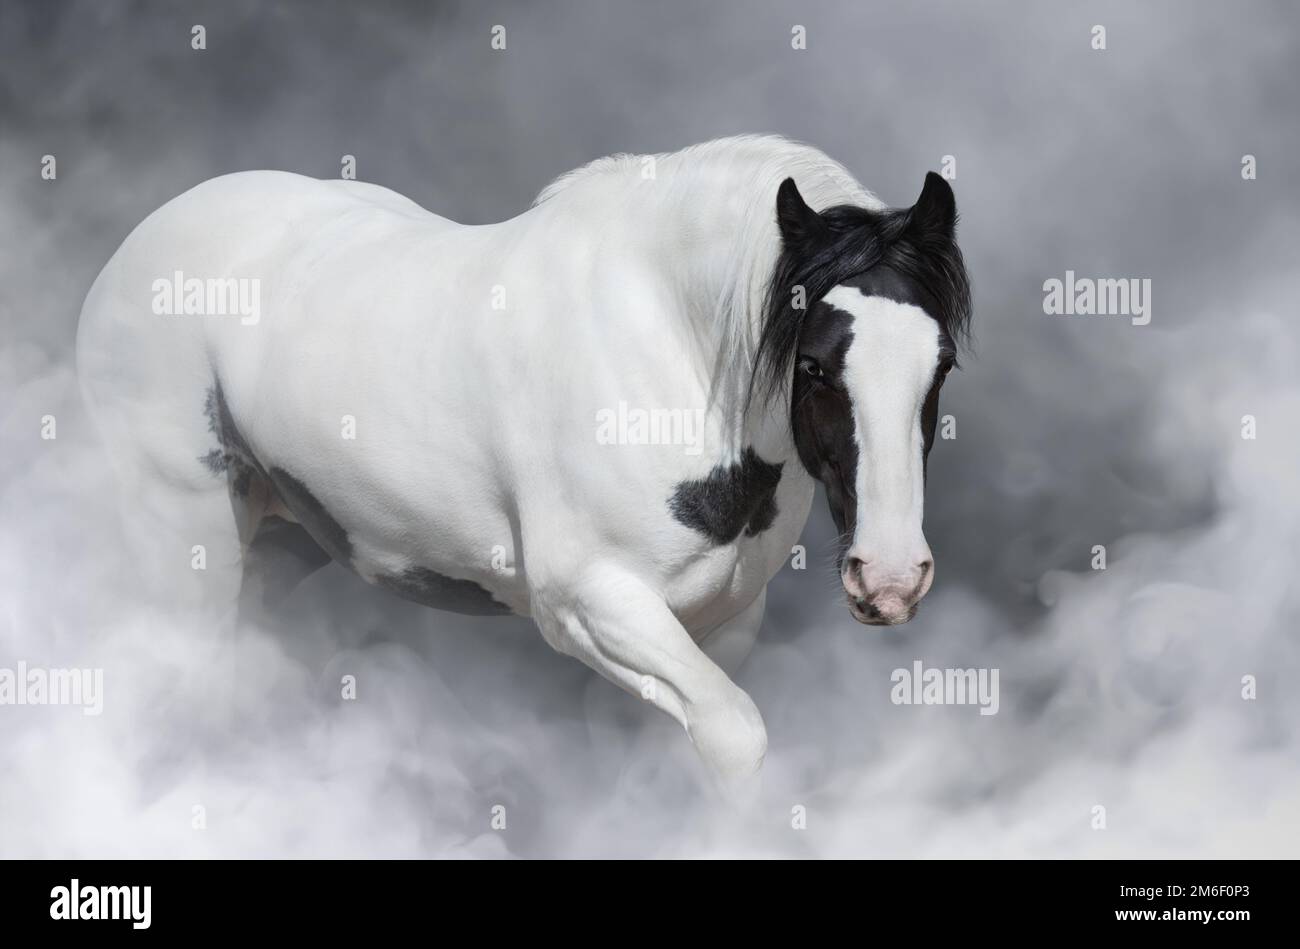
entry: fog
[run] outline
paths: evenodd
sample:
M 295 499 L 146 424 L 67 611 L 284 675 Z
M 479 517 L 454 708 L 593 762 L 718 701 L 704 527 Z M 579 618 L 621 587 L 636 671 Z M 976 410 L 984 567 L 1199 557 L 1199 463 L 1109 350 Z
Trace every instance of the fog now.
M 1300 332 L 1297 328 L 1299 13 L 1281 4 L 815 3 L 591 3 L 197 5 L 192 13 L 164 3 L 5 3 L 0 22 L 0 664 L 103 669 L 103 714 L 66 707 L 0 705 L 0 856 L 1300 856 L 1300 600 L 1292 583 L 1300 549 Z M 936 557 L 937 582 L 914 622 L 891 630 L 857 625 L 845 609 L 829 564 L 833 530 L 820 497 L 804 535 L 809 567 L 776 577 L 759 645 L 736 677 L 764 713 L 771 744 L 761 780 L 741 805 L 717 797 L 677 725 L 544 645 L 530 622 L 439 614 L 396 599 L 331 566 L 297 591 L 286 627 L 211 631 L 142 606 L 119 520 L 130 517 L 80 403 L 72 356 L 78 309 L 95 274 L 137 222 L 172 196 L 215 174 L 265 167 L 336 177 L 344 154 L 356 155 L 358 178 L 391 187 L 438 213 L 474 224 L 515 215 L 554 175 L 611 151 L 663 151 L 735 132 L 777 132 L 821 146 L 891 205 L 911 204 L 927 170 L 954 156 L 961 242 L 975 286 L 975 348 L 944 389 L 957 438 L 937 442 L 930 463 L 925 532 Z M 1151 320 L 1044 314 L 1043 281 L 1080 276 L 1151 279 Z M 927 667 L 999 669 L 1000 707 L 894 705 L 890 674 L 919 660 Z M 189 48 L 193 23 L 207 26 L 207 50 Z M 807 50 L 790 49 L 792 24 L 807 27 Z M 490 50 L 492 25 L 507 27 L 507 50 Z M 340 700 L 342 676 L 356 676 L 356 701 Z M 1092 25 L 1106 26 L 1107 49 L 1090 48 Z M 44 155 L 57 157 L 57 179 L 41 180 Z M 1257 158 L 1257 179 L 1240 174 L 1245 154 Z M 56 418 L 57 438 L 41 438 L 44 416 Z

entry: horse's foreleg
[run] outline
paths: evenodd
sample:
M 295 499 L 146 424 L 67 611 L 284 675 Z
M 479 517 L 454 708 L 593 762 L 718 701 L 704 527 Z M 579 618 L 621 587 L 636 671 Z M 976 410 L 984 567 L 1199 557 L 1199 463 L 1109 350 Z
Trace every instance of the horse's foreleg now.
M 701 649 L 729 675 L 734 675 L 751 652 L 756 642 L 765 612 L 766 586 L 755 599 L 740 613 L 707 631 L 698 639 Z
M 702 651 L 657 593 L 632 574 L 616 567 L 588 567 L 574 580 L 546 585 L 534 591 L 534 614 L 546 640 L 557 650 L 580 659 L 610 681 L 662 709 L 683 725 L 704 761 L 724 779 L 750 776 L 762 765 L 767 743 L 765 726 L 753 701 Z

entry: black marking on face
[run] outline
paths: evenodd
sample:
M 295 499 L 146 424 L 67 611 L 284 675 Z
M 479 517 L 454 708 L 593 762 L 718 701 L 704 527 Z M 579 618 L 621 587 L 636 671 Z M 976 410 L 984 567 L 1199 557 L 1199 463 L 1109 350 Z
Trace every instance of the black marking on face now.
M 856 480 L 859 458 L 852 404 L 844 376 L 845 358 L 853 339 L 852 315 L 820 300 L 810 308 L 802 329 L 792 388 L 791 425 L 799 457 L 806 470 L 825 487 L 831 514 L 841 538 L 841 547 L 846 549 L 856 517 Z
M 472 580 L 452 578 L 424 567 L 411 567 L 396 575 L 381 575 L 375 578 L 378 585 L 406 599 L 432 608 L 469 615 L 502 615 L 512 613 L 511 609 L 495 599 L 490 592 Z
M 869 270 L 842 281 L 841 286 L 856 287 L 865 297 L 880 297 L 897 303 L 918 307 L 933 319 L 943 341 L 941 349 L 956 350 L 951 337 L 934 315 L 941 305 L 936 296 L 917 280 L 906 276 L 888 264 L 880 264 Z
M 928 460 L 934 441 L 938 417 L 939 397 L 943 382 L 954 364 L 941 355 L 941 360 L 937 367 L 929 390 L 924 400 L 921 412 L 921 425 L 923 437 L 923 483 L 928 481 Z
M 679 522 L 706 535 L 717 544 L 730 544 L 744 531 L 746 536 L 752 537 L 771 527 L 778 512 L 774 494 L 780 481 L 783 463 L 769 463 L 760 458 L 752 447 L 746 447 L 739 462 L 715 466 L 705 478 L 680 482 L 668 502 L 671 513 Z
M 344 565 L 351 565 L 352 546 L 346 530 L 334 519 L 321 503 L 301 481 L 281 468 L 273 467 L 267 473 L 280 498 L 296 519 L 319 545 L 335 560 Z

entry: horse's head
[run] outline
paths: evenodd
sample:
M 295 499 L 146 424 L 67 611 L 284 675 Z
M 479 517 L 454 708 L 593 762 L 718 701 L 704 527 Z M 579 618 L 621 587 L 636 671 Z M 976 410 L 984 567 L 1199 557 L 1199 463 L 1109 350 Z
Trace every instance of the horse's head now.
M 792 178 L 783 181 L 776 200 L 783 249 L 769 295 L 755 378 L 772 393 L 793 373 L 790 414 L 795 444 L 802 463 L 825 487 L 832 515 L 842 538 L 837 564 L 853 617 L 864 623 L 889 626 L 910 620 L 934 579 L 934 561 L 922 529 L 926 467 L 935 434 L 940 390 L 951 368 L 970 319 L 970 291 L 962 259 L 954 238 L 956 211 L 952 189 L 942 177 L 931 172 L 913 208 L 872 210 L 844 205 L 818 213 L 805 203 Z

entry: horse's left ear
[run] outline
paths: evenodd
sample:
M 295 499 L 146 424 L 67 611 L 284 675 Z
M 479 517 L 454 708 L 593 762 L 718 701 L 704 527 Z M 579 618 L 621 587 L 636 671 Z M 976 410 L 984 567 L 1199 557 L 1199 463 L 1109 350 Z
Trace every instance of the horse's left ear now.
M 793 178 L 787 177 L 779 186 L 776 202 L 776 216 L 784 246 L 789 250 L 796 253 L 806 252 L 825 238 L 828 229 L 822 217 L 805 202 Z
M 952 237 L 955 231 L 957 213 L 954 194 L 947 180 L 935 172 L 928 172 L 919 198 L 910 211 L 910 226 L 928 233 L 938 233 L 947 237 Z

